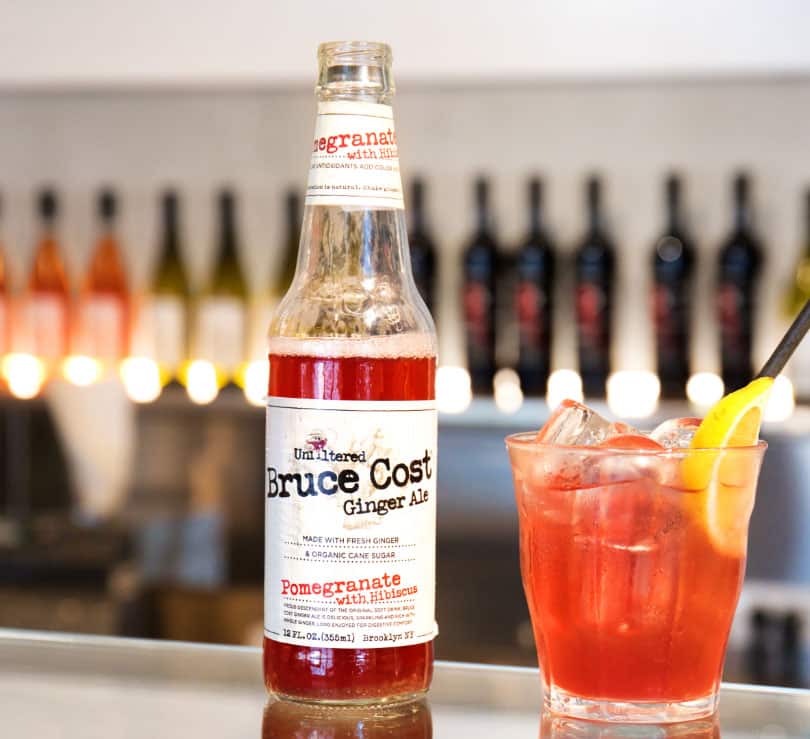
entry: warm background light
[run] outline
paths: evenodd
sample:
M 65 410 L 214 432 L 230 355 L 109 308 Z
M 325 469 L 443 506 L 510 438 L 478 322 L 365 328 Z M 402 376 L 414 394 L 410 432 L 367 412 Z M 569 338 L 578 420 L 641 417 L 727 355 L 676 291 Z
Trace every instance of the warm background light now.
M 131 357 L 122 362 L 120 370 L 121 379 L 128 397 L 133 401 L 139 403 L 147 403 L 155 401 L 160 395 L 162 390 L 162 385 L 159 367 L 154 360 L 143 357 Z
M 724 390 L 724 384 L 720 376 L 711 372 L 699 372 L 691 376 L 688 381 L 686 388 L 687 396 L 691 403 L 700 409 L 706 410 L 719 400 L 723 396 Z
M 770 398 L 763 412 L 763 420 L 767 422 L 777 422 L 787 420 L 793 413 L 795 406 L 794 388 L 790 379 L 780 374 L 775 380 Z
M 517 412 L 523 404 L 524 397 L 521 388 L 519 376 L 513 369 L 502 369 L 497 372 L 494 378 L 493 384 L 494 388 L 494 399 L 496 407 L 501 411 L 508 414 Z
M 548 380 L 546 398 L 549 408 L 554 409 L 564 400 L 568 398 L 578 402 L 583 402 L 583 388 L 580 375 L 575 371 L 568 369 L 560 369 L 551 373 Z
M 219 386 L 216 368 L 211 362 L 204 360 L 195 360 L 189 364 L 187 371 L 186 387 L 189 398 L 195 403 L 202 405 L 213 402 L 219 394 Z
M 445 366 L 438 368 L 436 375 L 436 397 L 438 410 L 443 413 L 458 414 L 466 410 L 470 405 L 472 398 L 471 382 L 469 373 L 465 368 L 459 367 Z
M 263 407 L 265 404 L 265 400 L 267 392 L 268 374 L 268 364 L 267 360 L 257 360 L 249 363 L 244 373 L 244 394 L 249 403 L 256 406 Z
M 3 375 L 8 385 L 10 393 L 15 397 L 21 399 L 28 399 L 36 397 L 41 390 L 46 378 L 45 365 L 41 360 L 31 354 L 14 353 L 8 355 L 3 359 L 2 368 Z
M 72 355 L 65 359 L 62 366 L 62 373 L 66 380 L 72 384 L 81 387 L 86 387 L 96 382 L 101 378 L 102 372 L 102 366 L 100 362 L 92 357 L 81 355 Z
M 656 374 L 646 371 L 620 371 L 612 374 L 607 380 L 607 400 L 612 413 L 621 418 L 645 418 L 654 414 L 657 408 L 660 391 L 660 383 Z

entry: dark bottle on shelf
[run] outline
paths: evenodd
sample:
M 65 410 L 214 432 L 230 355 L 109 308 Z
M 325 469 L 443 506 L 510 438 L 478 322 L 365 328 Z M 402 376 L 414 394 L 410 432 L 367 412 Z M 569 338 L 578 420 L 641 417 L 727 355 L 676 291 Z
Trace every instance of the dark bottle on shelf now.
M 300 198 L 296 190 L 290 189 L 286 195 L 286 207 L 287 233 L 283 247 L 284 251 L 281 265 L 271 288 L 271 296 L 273 303 L 277 304 L 286 293 L 291 285 L 296 271 L 300 237 L 301 222 L 300 211 Z
M 578 358 L 584 393 L 592 398 L 605 396 L 607 378 L 611 368 L 612 310 L 615 267 L 615 255 L 614 248 L 604 228 L 601 200 L 601 183 L 598 177 L 593 176 L 588 179 L 586 186 L 586 199 L 588 224 L 586 233 L 575 255 L 576 291 L 576 314 L 578 341 Z
M 424 201 L 425 183 L 420 179 L 415 179 L 412 184 L 411 191 L 411 200 L 409 207 L 411 217 L 408 238 L 411 263 L 414 281 L 430 313 L 434 316 L 435 298 L 436 249 L 426 224 Z
M 750 382 L 754 374 L 752 352 L 755 305 L 755 294 L 763 260 L 760 243 L 752 228 L 751 218 L 749 177 L 741 173 L 736 176 L 733 185 L 734 214 L 732 231 L 720 251 L 717 292 L 718 314 L 720 329 L 721 372 L 726 392 L 735 390 Z
M 662 398 L 683 399 L 690 372 L 690 333 L 691 299 L 690 283 L 694 269 L 695 257 L 694 247 L 682 224 L 681 205 L 681 184 L 678 176 L 670 175 L 666 181 L 665 189 L 666 215 L 667 221 L 665 231 L 656 242 L 652 257 L 654 281 L 652 306 L 656 343 L 657 372 L 660 380 Z
M 489 202 L 489 186 L 486 179 L 480 177 L 475 184 L 476 217 L 477 221 L 476 230 L 463 254 L 463 314 L 467 362 L 474 394 L 491 395 L 493 391 L 493 380 L 496 368 L 495 352 L 496 294 L 496 284 L 498 264 L 498 248 L 492 232 Z
M 545 393 L 550 368 L 552 343 L 553 285 L 555 266 L 554 248 L 544 227 L 542 215 L 542 182 L 538 177 L 529 181 L 529 232 L 516 257 L 517 285 L 515 295 L 515 310 L 518 326 L 518 359 L 517 368 L 523 392 L 528 395 L 541 395 Z

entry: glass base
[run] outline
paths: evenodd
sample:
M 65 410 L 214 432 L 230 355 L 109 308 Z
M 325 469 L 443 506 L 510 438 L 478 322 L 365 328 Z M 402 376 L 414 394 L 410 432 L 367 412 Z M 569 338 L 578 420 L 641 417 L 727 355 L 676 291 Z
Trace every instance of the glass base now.
M 546 687 L 544 694 L 544 705 L 546 710 L 552 713 L 585 720 L 624 723 L 667 723 L 686 722 L 708 717 L 714 714 L 718 705 L 718 695 L 714 694 L 692 700 L 665 702 L 643 702 L 589 699 L 574 695 L 555 687 Z
M 360 696 L 345 698 L 325 698 L 287 694 L 276 691 L 270 691 L 271 696 L 285 701 L 317 707 L 332 708 L 373 707 L 377 706 L 384 707 L 409 704 L 422 700 L 427 693 L 427 689 L 412 692 L 379 697 L 369 696 Z

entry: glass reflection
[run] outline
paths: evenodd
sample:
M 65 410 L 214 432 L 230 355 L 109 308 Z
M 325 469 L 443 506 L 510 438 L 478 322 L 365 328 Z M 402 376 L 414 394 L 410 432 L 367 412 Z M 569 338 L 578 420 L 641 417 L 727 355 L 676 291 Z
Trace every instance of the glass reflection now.
M 298 703 L 271 698 L 265 708 L 262 729 L 262 739 L 433 739 L 431 712 L 425 701 L 391 706 L 328 707 Z
M 716 715 L 706 719 L 681 723 L 667 724 L 612 724 L 591 722 L 544 713 L 541 718 L 539 739 L 721 739 L 719 720 Z

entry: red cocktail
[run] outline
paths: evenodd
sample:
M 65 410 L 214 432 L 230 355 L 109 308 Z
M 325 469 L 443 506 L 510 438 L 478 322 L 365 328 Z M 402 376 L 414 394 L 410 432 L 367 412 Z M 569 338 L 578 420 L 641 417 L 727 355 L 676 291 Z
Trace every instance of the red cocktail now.
M 520 434 L 507 438 L 519 514 L 522 575 L 546 691 L 546 705 L 553 711 L 585 718 L 649 721 L 683 720 L 711 714 L 715 708 L 728 636 L 743 579 L 747 530 L 764 445 L 713 450 L 666 448 L 641 435 L 621 433 L 600 444 L 588 446 L 537 443 L 535 434 Z

